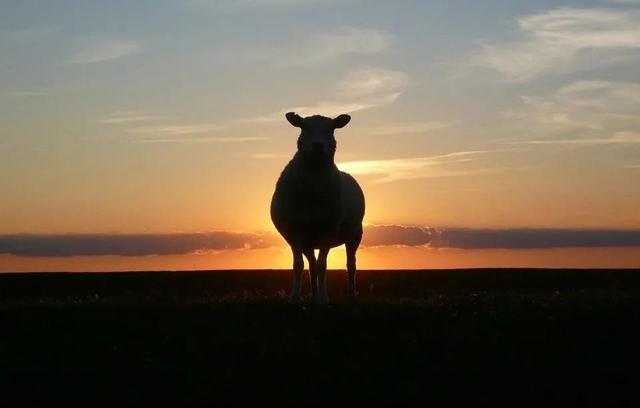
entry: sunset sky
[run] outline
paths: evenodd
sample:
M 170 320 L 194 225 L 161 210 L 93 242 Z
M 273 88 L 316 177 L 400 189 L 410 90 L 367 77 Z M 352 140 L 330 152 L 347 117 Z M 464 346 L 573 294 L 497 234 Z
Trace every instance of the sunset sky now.
M 359 256 L 360 268 L 549 267 L 640 267 L 640 0 L 621 0 L 570 2 L 547 1 L 297 0 L 216 0 L 66 1 L 4 0 L 0 17 L 0 271 L 67 271 L 257 268 L 289 268 L 291 255 L 269 220 L 269 203 L 278 174 L 294 153 L 298 132 L 284 120 L 284 112 L 353 116 L 349 126 L 336 131 L 338 167 L 356 176 L 366 194 L 365 237 Z M 330 267 L 343 268 L 343 249 L 330 254 Z

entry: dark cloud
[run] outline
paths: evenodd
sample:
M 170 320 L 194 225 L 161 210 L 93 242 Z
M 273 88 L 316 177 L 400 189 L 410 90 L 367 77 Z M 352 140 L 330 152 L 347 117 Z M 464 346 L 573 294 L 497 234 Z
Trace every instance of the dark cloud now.
M 371 225 L 366 227 L 363 237 L 362 246 L 385 246 L 392 245 L 415 246 L 421 246 L 430 244 L 438 234 L 436 228 L 426 227 L 412 227 L 396 225 Z
M 158 255 L 174 255 L 213 250 L 226 250 L 248 248 L 265 248 L 281 244 L 275 235 L 270 233 L 259 234 L 255 233 L 213 232 L 207 233 L 142 234 L 86 234 L 40 235 L 25 234 L 17 235 L 0 235 L 0 253 L 31 257 L 97 256 L 106 255 L 133 256 Z
M 640 230 L 596 230 L 574 229 L 473 229 L 451 228 L 441 229 L 426 227 L 410 227 L 390 225 L 391 226 L 368 226 L 363 241 L 363 245 L 368 246 L 396 245 L 411 246 L 428 246 L 436 248 L 477 249 L 539 249 L 581 247 L 619 247 L 640 246 Z
M 212 232 L 208 233 L 142 234 L 78 234 L 44 235 L 32 234 L 0 235 L 0 254 L 9 254 L 18 256 L 35 257 L 98 256 L 109 255 L 123 256 L 176 255 L 206 251 L 282 247 L 285 243 L 276 233 Z M 366 227 L 362 247 L 391 246 L 427 246 L 435 248 L 476 249 L 539 249 L 581 247 L 627 247 L 640 246 L 640 230 L 583 230 L 561 229 L 476 229 L 417 227 L 393 225 L 374 225 Z

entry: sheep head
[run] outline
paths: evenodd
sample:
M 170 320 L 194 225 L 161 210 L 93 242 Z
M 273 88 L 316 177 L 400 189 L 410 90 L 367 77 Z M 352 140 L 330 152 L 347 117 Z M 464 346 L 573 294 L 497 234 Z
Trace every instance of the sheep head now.
M 288 112 L 286 117 L 290 124 L 301 129 L 297 144 L 298 152 L 306 159 L 312 162 L 318 163 L 329 162 L 333 163 L 333 160 L 336 148 L 336 141 L 334 135 L 334 130 L 346 126 L 352 118 L 346 114 L 339 115 L 334 119 L 318 115 L 303 118 L 294 112 Z

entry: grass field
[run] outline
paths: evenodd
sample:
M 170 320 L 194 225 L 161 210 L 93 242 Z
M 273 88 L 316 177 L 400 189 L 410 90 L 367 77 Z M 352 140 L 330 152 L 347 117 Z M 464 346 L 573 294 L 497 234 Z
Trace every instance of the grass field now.
M 150 403 L 183 406 L 225 406 L 253 400 L 260 406 L 353 403 L 360 405 L 414 406 L 458 402 L 476 405 L 492 405 L 499 401 L 514 405 L 635 406 L 640 402 L 639 374 L 640 270 L 542 270 L 489 269 L 439 271 L 362 271 L 359 275 L 360 302 L 351 304 L 345 300 L 345 271 L 329 272 L 330 306 L 320 307 L 305 303 L 292 306 L 285 301 L 290 283 L 289 271 L 238 271 L 71 274 L 0 274 L 0 361 L 3 377 L 0 407 L 54 404 L 140 406 Z

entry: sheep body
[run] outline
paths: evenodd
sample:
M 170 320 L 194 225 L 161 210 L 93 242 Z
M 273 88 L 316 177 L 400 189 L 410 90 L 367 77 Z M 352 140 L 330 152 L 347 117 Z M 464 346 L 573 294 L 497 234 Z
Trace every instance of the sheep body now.
M 333 128 L 329 125 L 333 119 L 316 116 L 302 119 L 307 121 L 298 142 L 298 151 L 284 169 L 278 179 L 271 203 L 271 218 L 276 228 L 291 247 L 294 259 L 294 281 L 291 298 L 297 300 L 300 295 L 300 275 L 302 271 L 302 253 L 309 261 L 313 298 L 321 302 L 327 302 L 325 279 L 326 265 L 326 258 L 330 249 L 345 244 L 347 251 L 347 268 L 349 279 L 349 294 L 355 297 L 355 254 L 362 237 L 362 222 L 365 210 L 364 194 L 355 179 L 347 173 L 340 171 L 334 163 L 335 143 L 333 136 Z M 305 149 L 306 142 L 314 137 L 315 147 L 323 142 L 322 151 Z M 319 255 L 316 262 L 314 250 L 319 249 Z
M 361 238 L 362 232 L 361 225 L 365 210 L 364 195 L 359 185 L 352 176 L 335 168 L 320 174 L 307 171 L 299 166 L 294 157 L 284 169 L 277 183 L 271 205 L 271 218 L 276 228 L 289 245 L 304 249 L 319 249 L 326 247 L 333 248 Z

